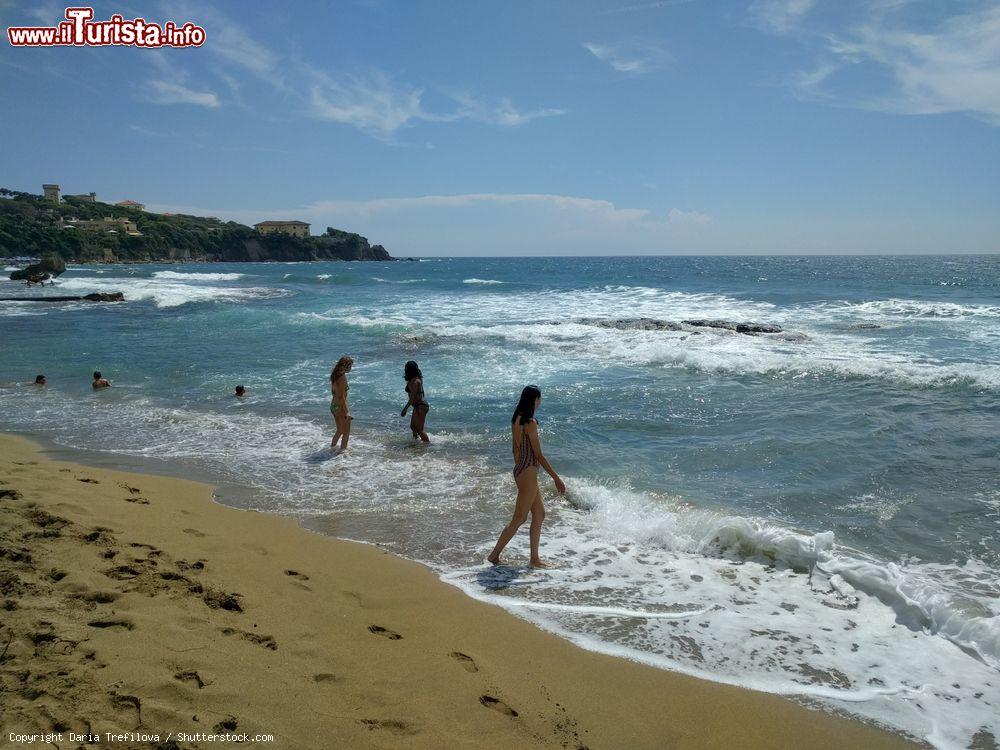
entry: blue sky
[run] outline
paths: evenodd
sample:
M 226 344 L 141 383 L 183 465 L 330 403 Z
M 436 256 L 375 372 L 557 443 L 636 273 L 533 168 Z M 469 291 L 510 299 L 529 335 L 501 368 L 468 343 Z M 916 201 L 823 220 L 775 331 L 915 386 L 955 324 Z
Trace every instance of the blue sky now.
M 37 192 L 50 180 L 72 194 L 95 190 L 102 200 L 138 199 L 154 210 L 213 215 L 245 222 L 292 218 L 363 233 L 397 255 L 1000 252 L 1000 3 L 971 0 L 596 0 L 481 2 L 358 1 L 214 4 L 170 0 L 94 4 L 97 21 L 116 13 L 156 21 L 196 22 L 207 30 L 206 44 L 195 49 L 78 48 L 26 49 L 0 42 L 0 77 L 4 106 L 0 185 Z M 63 17 L 64 4 L 0 0 L 1 25 L 52 25 Z

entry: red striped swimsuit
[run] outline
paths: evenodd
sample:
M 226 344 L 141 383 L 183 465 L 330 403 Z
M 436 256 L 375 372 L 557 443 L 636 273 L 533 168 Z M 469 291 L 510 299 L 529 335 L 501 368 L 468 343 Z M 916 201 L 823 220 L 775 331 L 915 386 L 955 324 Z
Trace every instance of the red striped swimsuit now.
M 513 475 L 515 478 L 523 471 L 527 468 L 533 466 L 538 466 L 538 462 L 532 446 L 531 442 L 525 433 L 525 425 L 522 425 L 522 436 L 516 462 L 513 471 Z M 532 420 L 536 425 L 537 421 Z

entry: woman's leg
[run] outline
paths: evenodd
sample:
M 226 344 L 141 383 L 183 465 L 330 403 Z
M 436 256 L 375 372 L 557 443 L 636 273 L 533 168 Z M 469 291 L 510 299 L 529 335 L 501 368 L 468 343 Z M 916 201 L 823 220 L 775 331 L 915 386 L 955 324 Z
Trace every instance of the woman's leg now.
M 342 431 L 341 450 L 347 450 L 352 424 L 352 418 L 345 416 L 341 418 L 342 425 L 341 429 Z
M 331 441 L 331 448 L 335 447 L 339 438 L 341 437 L 342 433 L 341 424 L 341 420 L 338 414 L 335 411 L 333 414 L 333 418 L 335 426 L 335 432 Z
M 534 567 L 545 567 L 539 556 L 539 546 L 542 524 L 545 516 L 545 512 L 540 491 L 536 481 L 535 488 L 535 497 L 530 509 L 531 515 L 531 521 L 529 534 L 530 542 L 530 549 L 531 565 Z
M 517 485 L 518 493 L 512 518 L 508 525 L 504 528 L 493 550 L 487 558 L 493 564 L 499 564 L 500 554 L 527 518 L 534 501 L 538 489 L 537 484 L 537 468 L 530 467 L 523 470 L 515 479 Z
M 429 438 L 426 433 L 424 427 L 427 414 L 429 409 L 425 406 L 419 406 L 415 408 L 411 425 L 415 437 L 419 437 L 424 443 L 430 443 Z

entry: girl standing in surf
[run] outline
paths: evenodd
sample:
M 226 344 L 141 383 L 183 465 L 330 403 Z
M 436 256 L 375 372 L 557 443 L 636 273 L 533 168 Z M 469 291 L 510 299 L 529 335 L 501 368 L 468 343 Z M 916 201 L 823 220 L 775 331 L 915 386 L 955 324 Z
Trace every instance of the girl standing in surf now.
M 331 448 L 335 447 L 339 438 L 341 440 L 340 451 L 345 451 L 348 447 L 352 418 L 349 411 L 348 396 L 349 386 L 346 375 L 353 368 L 353 358 L 344 355 L 338 360 L 331 373 L 330 377 L 332 397 L 330 406 L 330 410 L 334 420 L 336 430 L 331 442 Z
M 404 368 L 404 378 L 407 384 L 405 388 L 409 398 L 400 415 L 404 417 L 412 405 L 413 411 L 410 423 L 410 428 L 414 438 L 420 438 L 425 444 L 430 442 L 424 428 L 426 417 L 429 410 L 429 405 L 425 398 L 421 371 L 416 361 L 408 361 Z
M 545 513 L 537 478 L 539 465 L 551 476 L 559 493 L 565 493 L 565 485 L 542 453 L 538 435 L 538 424 L 533 415 L 541 402 L 541 391 L 537 386 L 529 385 L 524 388 L 512 417 L 512 448 L 514 463 L 513 475 L 517 488 L 517 495 L 514 512 L 510 523 L 505 527 L 487 560 L 494 565 L 499 564 L 501 553 L 531 512 L 530 537 L 530 563 L 532 567 L 546 567 L 538 552 L 542 524 Z

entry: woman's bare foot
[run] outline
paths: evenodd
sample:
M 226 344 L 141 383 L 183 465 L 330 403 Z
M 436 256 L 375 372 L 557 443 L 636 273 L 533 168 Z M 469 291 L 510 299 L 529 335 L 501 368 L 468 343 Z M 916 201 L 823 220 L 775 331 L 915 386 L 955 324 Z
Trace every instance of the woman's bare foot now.
M 540 559 L 535 559 L 530 562 L 530 567 L 535 568 L 548 568 L 552 567 L 550 564 Z
M 486 558 L 489 563 L 495 566 L 500 564 L 500 560 L 499 556 L 493 557 L 494 556 L 489 556 Z

